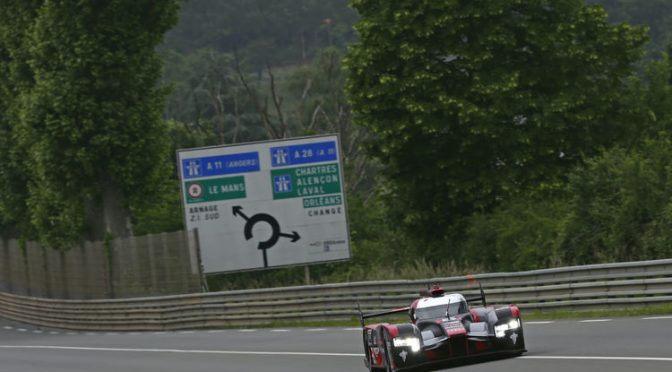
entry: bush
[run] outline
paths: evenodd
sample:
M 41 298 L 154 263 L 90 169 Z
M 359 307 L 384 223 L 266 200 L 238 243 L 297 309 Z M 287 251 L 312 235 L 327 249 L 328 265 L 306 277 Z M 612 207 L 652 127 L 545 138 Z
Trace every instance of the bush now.
M 482 266 L 487 270 L 506 271 L 516 271 L 558 266 L 562 264 L 561 256 L 558 250 L 563 234 L 563 227 L 567 210 L 566 199 L 557 195 L 552 198 L 545 199 L 522 196 L 504 203 L 490 214 L 475 214 L 470 220 L 463 249 L 467 266 L 477 265 Z
M 588 161 L 586 165 L 575 172 L 570 177 L 569 190 L 572 194 L 571 210 L 562 248 L 565 260 L 572 263 L 581 264 L 610 261 L 626 261 L 669 257 L 672 252 L 672 247 L 668 244 L 672 239 L 671 221 L 672 211 L 671 199 L 672 195 L 672 141 L 667 135 L 660 138 L 646 141 L 638 148 L 630 151 L 617 148 L 605 152 L 600 156 Z

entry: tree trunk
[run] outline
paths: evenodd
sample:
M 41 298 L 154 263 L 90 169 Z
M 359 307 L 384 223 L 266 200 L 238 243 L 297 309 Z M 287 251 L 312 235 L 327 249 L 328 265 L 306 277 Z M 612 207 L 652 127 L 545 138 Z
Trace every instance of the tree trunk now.
M 103 241 L 108 233 L 115 238 L 132 236 L 132 230 L 130 218 L 130 213 L 126 205 L 125 197 L 120 187 L 113 182 L 106 181 L 98 199 L 90 199 L 85 202 L 86 218 L 89 234 L 88 238 L 93 241 Z

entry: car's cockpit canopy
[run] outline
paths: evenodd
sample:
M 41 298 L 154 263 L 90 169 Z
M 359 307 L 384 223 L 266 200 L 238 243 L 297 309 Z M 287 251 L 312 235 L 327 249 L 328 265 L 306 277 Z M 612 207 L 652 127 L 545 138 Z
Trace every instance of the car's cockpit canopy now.
M 460 314 L 464 314 L 470 312 L 465 298 L 459 294 L 443 294 L 431 297 L 426 297 L 421 299 L 415 304 L 415 308 L 411 312 L 411 321 L 438 319 L 454 317 Z

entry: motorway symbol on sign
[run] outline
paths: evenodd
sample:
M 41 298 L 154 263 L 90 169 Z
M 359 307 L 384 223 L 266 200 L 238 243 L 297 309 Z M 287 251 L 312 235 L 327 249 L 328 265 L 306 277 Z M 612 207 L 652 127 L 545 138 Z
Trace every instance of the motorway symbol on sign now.
M 277 148 L 279 149 L 274 149 L 274 151 L 272 151 L 274 160 L 274 164 L 281 165 L 283 165 L 287 163 L 288 158 L 289 154 L 288 155 L 288 150 L 284 148 Z
M 271 226 L 272 232 L 271 236 L 268 240 L 259 242 L 257 249 L 262 250 L 263 259 L 265 268 L 268 268 L 267 250 L 273 247 L 278 241 L 280 237 L 291 238 L 291 242 L 297 242 L 301 237 L 296 231 L 292 231 L 292 234 L 284 233 L 280 231 L 280 226 L 277 220 L 271 215 L 263 213 L 256 214 L 251 217 L 249 217 L 242 212 L 242 206 L 234 206 L 232 209 L 234 216 L 241 216 L 246 222 L 244 229 L 245 240 L 249 240 L 253 238 L 252 230 L 255 224 L 260 222 L 264 222 Z
M 186 168 L 190 177 L 194 177 L 202 175 L 201 174 L 201 167 L 200 160 L 188 160 L 187 163 Z
M 292 190 L 292 185 L 291 176 L 289 175 L 282 175 L 278 176 L 274 176 L 274 183 L 275 191 L 276 193 L 280 193 L 291 192 Z

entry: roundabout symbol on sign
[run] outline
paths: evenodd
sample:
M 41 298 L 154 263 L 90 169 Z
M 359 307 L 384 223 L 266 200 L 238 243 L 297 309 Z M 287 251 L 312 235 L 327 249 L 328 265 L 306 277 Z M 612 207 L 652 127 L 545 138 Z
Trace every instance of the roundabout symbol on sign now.
M 201 197 L 203 193 L 203 189 L 200 183 L 192 183 L 188 188 L 188 193 L 190 197 L 195 199 Z
M 284 233 L 280 231 L 280 226 L 277 220 L 271 215 L 264 213 L 259 213 L 249 217 L 242 212 L 242 206 L 234 206 L 232 209 L 234 216 L 241 216 L 246 222 L 244 229 L 245 240 L 251 240 L 253 236 L 252 230 L 254 225 L 260 222 L 266 222 L 271 228 L 272 232 L 271 236 L 268 240 L 259 242 L 257 249 L 262 250 L 264 264 L 264 268 L 268 268 L 267 250 L 273 247 L 279 241 L 280 237 L 291 238 L 291 242 L 295 242 L 301 239 L 300 235 L 296 231 L 292 231 L 292 234 Z

